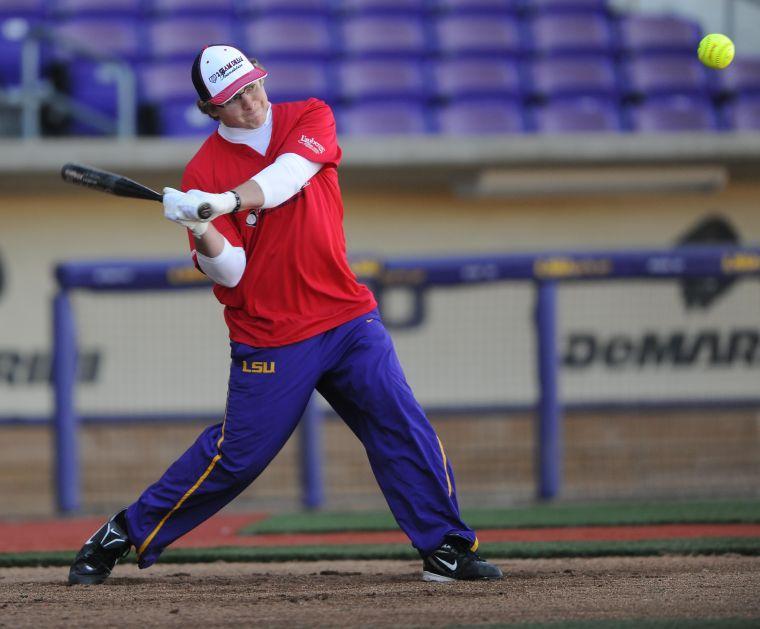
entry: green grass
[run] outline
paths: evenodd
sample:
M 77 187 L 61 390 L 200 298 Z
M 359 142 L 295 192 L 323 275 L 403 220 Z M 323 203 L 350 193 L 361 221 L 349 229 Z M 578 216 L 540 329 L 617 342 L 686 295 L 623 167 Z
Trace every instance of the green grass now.
M 463 516 L 469 525 L 476 529 L 503 528 L 523 528 L 681 523 L 760 523 L 760 501 L 739 501 L 659 502 L 539 505 L 522 507 L 495 509 L 463 509 Z M 397 525 L 388 511 L 372 512 L 312 512 L 276 515 L 241 529 L 241 534 L 274 533 L 313 533 L 355 531 L 377 531 L 398 529 Z
M 680 540 L 651 540 L 616 542 L 604 541 L 521 543 L 490 543 L 484 546 L 484 555 L 492 559 L 550 558 L 613 556 L 702 555 L 734 553 L 744 555 L 760 556 L 760 538 L 700 538 Z M 234 562 L 270 562 L 345 559 L 389 559 L 416 560 L 420 557 L 409 545 L 401 544 L 369 545 L 335 545 L 280 547 L 230 547 L 199 549 L 171 549 L 163 554 L 160 561 L 164 563 L 188 563 L 221 561 Z M 69 566 L 74 556 L 74 551 L 11 553 L 0 555 L 0 567 L 39 566 Z M 134 561 L 134 553 L 126 561 Z

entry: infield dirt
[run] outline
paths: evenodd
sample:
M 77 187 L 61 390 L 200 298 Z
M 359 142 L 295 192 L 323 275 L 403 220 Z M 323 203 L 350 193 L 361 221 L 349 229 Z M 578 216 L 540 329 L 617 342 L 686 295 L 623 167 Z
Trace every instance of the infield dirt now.
M 263 626 L 282 627 L 451 626 L 593 619 L 658 619 L 752 618 L 760 620 L 760 557 L 714 556 L 522 560 L 498 560 L 507 577 L 497 582 L 433 584 L 420 581 L 420 561 L 349 561 L 270 563 L 160 564 L 141 572 L 133 565 L 118 566 L 113 577 L 102 586 L 66 586 L 66 568 L 17 568 L 0 570 L 0 627 L 181 627 Z

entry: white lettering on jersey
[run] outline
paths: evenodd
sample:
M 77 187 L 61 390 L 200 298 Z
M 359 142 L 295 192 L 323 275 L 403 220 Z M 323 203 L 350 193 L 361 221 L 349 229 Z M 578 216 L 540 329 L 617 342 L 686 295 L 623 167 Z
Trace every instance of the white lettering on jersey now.
M 325 148 L 317 141 L 313 138 L 309 138 L 302 134 L 302 135 L 298 142 L 305 146 L 317 154 L 322 154 L 325 152 Z

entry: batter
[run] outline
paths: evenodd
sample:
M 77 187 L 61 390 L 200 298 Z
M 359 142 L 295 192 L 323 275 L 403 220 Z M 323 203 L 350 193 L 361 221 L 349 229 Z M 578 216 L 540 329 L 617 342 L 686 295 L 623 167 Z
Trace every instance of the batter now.
M 341 159 L 332 110 L 320 100 L 270 104 L 264 86 L 265 70 L 232 46 L 218 45 L 202 49 L 192 67 L 192 78 L 199 96 L 198 108 L 221 123 L 185 168 L 181 191 L 164 188 L 164 216 L 188 229 L 191 253 L 197 266 L 213 280 L 215 297 L 223 304 L 231 342 L 229 386 L 224 421 L 206 429 L 179 459 L 130 506 L 113 516 L 85 543 L 70 569 L 70 584 L 100 584 L 134 545 L 141 569 L 153 564 L 167 546 L 223 508 L 257 478 L 290 437 L 315 389 L 324 397 L 364 445 L 375 477 L 397 522 L 423 558 L 423 579 L 433 581 L 502 578 L 500 569 L 478 557 L 476 534 L 460 517 L 452 468 L 441 443 L 408 385 L 371 291 L 357 281 L 347 263 L 341 195 L 336 171 Z M 198 207 L 206 202 L 214 212 L 209 220 L 198 220 Z M 203 356 L 199 356 L 195 374 L 202 378 Z

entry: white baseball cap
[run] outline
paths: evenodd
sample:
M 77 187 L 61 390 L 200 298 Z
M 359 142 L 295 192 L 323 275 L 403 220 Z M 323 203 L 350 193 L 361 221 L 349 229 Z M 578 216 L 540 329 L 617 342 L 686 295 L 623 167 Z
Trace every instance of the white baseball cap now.
M 199 53 L 193 64 L 191 74 L 193 83 L 201 100 L 210 102 L 217 105 L 224 104 L 239 91 L 257 80 L 267 76 L 267 72 L 254 66 L 244 54 L 236 48 L 226 45 L 213 45 L 205 48 Z

